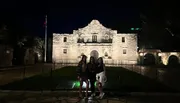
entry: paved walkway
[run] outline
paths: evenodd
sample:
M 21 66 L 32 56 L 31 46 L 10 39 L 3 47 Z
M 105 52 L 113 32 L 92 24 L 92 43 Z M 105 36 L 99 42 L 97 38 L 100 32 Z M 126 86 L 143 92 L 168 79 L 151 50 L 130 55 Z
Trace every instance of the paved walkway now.
M 47 91 L 38 91 L 34 92 L 26 91 L 1 91 L 0 94 L 0 103 L 179 103 L 180 101 L 179 97 L 180 97 L 179 93 L 178 95 L 153 95 L 149 96 L 145 95 L 134 95 L 130 96 L 124 95 L 111 97 L 105 96 L 104 99 L 100 100 L 95 99 L 91 100 L 87 100 L 83 99 L 81 100 L 77 98 L 78 93 L 76 92 L 67 92 L 53 91 L 55 92 Z

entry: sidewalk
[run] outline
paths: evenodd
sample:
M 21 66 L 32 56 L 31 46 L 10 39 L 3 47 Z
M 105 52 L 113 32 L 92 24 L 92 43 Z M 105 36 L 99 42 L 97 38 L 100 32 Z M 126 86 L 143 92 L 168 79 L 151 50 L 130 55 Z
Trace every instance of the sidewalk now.
M 96 103 L 179 103 L 180 101 L 179 96 L 180 98 L 180 95 L 167 95 L 169 94 L 163 95 L 121 95 L 111 96 L 110 94 L 106 93 L 107 95 L 104 96 L 104 99 L 101 100 L 97 99 L 89 100 L 81 99 L 83 100 L 78 99 L 78 92 L 52 91 L 0 91 L 0 103 L 93 103 L 91 102 Z M 140 94 L 142 94 L 141 92 Z

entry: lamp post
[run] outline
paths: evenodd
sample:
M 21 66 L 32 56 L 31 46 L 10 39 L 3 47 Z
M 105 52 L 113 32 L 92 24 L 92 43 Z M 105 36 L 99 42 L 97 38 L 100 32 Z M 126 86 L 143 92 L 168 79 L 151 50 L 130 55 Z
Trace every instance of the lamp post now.
M 158 63 L 160 64 L 161 63 L 161 59 L 162 53 L 158 53 Z
M 44 53 L 44 62 L 46 62 L 47 52 L 47 14 L 45 17 L 45 39 L 44 50 L 45 48 Z
M 143 59 L 144 53 L 141 52 L 140 55 L 141 65 L 143 65 Z

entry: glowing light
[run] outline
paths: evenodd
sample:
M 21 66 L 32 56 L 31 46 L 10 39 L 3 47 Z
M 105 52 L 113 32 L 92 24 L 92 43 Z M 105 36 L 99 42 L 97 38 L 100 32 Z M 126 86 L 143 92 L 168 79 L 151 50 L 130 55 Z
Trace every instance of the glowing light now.
M 162 56 L 162 53 L 158 53 L 158 56 Z
M 8 54 L 11 52 L 8 50 L 5 52 Z
M 140 52 L 140 56 L 143 56 L 145 54 L 141 53 Z
M 76 83 L 73 83 L 72 87 L 73 89 Z
M 134 30 L 134 28 L 131 28 L 131 30 Z
M 139 28 L 136 28 L 136 30 L 139 30 Z
M 74 81 L 76 82 L 73 82 L 72 88 L 79 88 L 80 86 L 80 82 L 78 81 Z M 82 87 L 82 88 L 86 88 L 87 85 L 84 81 Z M 96 81 L 94 84 L 96 88 Z M 89 82 L 89 84 L 89 89 L 91 86 Z
M 177 55 L 177 52 L 171 52 L 170 55 Z
M 38 52 L 38 57 L 40 57 L 41 56 Z

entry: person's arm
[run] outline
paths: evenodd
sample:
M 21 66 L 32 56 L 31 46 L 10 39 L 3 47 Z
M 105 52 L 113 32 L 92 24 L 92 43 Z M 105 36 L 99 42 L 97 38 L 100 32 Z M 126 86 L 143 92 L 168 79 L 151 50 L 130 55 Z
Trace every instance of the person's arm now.
M 77 76 L 79 79 L 80 73 L 81 75 L 80 63 L 79 63 L 76 69 Z

